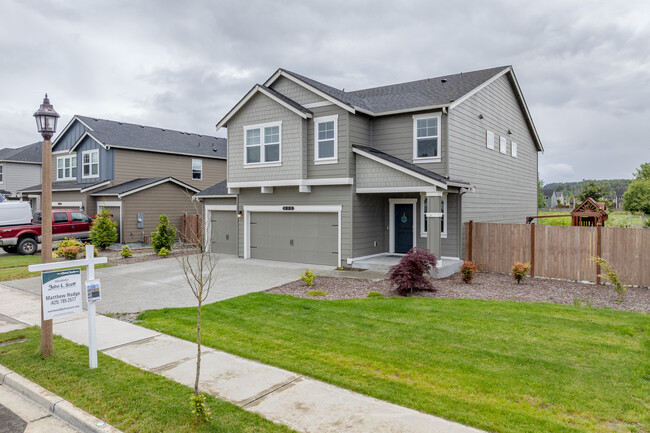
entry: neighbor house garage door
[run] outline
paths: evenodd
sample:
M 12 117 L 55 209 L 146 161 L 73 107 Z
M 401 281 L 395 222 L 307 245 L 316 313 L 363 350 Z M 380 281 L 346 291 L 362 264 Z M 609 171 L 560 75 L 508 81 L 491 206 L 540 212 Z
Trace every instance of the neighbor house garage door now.
M 250 218 L 250 257 L 253 258 L 316 264 L 338 265 L 338 213 L 294 213 L 252 212 Z
M 236 216 L 235 212 L 229 211 L 210 211 L 211 225 L 210 242 L 211 244 L 210 251 L 214 253 L 231 254 L 237 254 L 236 234 L 237 226 Z

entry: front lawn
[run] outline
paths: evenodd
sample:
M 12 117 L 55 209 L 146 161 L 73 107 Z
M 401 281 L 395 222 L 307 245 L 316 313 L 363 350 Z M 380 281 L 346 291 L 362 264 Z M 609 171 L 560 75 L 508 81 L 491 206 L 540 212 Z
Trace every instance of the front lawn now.
M 460 299 L 382 298 L 325 301 L 256 293 L 205 306 L 203 314 L 203 344 L 245 357 L 254 359 L 405 406 L 494 432 L 633 432 L 648 432 L 650 428 L 650 316 L 602 309 L 541 303 L 523 303 Z M 140 317 L 143 326 L 195 342 L 195 308 L 146 311 Z
M 37 264 L 41 263 L 41 259 L 40 255 L 4 255 L 0 260 L 0 282 L 26 278 L 37 277 L 41 275 L 41 272 L 28 272 L 28 265 Z M 94 265 L 96 269 L 107 267 L 111 265 L 105 264 Z M 85 265 L 80 268 L 85 271 Z
M 275 424 L 255 414 L 247 412 L 233 404 L 208 396 L 206 401 L 214 417 L 206 424 L 197 424 L 190 411 L 189 396 L 193 394 L 193 389 L 149 372 L 144 371 L 98 352 L 98 369 L 88 370 L 88 348 L 54 335 L 54 355 L 43 361 L 38 353 L 40 333 L 38 328 L 29 328 L 0 335 L 0 364 L 4 365 L 126 433 L 195 432 L 291 432 L 289 428 Z M 26 341 L 3 345 L 1 343 L 26 337 Z

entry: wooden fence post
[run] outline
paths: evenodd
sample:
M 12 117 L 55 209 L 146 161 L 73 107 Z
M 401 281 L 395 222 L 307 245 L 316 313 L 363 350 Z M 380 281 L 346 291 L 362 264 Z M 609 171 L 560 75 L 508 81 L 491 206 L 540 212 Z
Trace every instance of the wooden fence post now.
M 530 262 L 531 264 L 530 275 L 532 279 L 535 275 L 535 230 L 536 224 L 531 223 L 530 225 L 531 229 L 531 257 Z
M 597 229 L 597 255 L 598 257 L 602 257 L 601 244 L 601 230 L 602 226 L 598 224 Z M 596 265 L 596 283 L 600 285 L 600 265 L 598 262 Z
M 468 261 L 472 261 L 473 259 L 472 255 L 473 253 L 472 249 L 473 239 L 473 222 L 471 219 L 468 224 L 469 224 L 468 233 L 469 240 L 468 241 Z

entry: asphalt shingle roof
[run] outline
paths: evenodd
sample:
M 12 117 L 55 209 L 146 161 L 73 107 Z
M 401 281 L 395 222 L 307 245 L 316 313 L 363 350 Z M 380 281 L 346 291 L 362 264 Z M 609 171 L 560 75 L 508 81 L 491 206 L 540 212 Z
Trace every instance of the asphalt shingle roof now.
M 0 149 L 0 161 L 8 161 L 23 162 L 40 163 L 42 158 L 41 157 L 42 142 L 36 142 L 31 144 L 17 148 L 8 148 Z
M 463 184 L 470 186 L 467 182 L 455 180 L 451 180 L 443 176 L 431 171 L 388 154 L 371 147 L 357 145 L 353 145 L 353 147 L 400 166 L 445 184 L 452 182 L 455 184 Z
M 146 126 L 76 115 L 74 116 L 93 129 L 87 133 L 107 146 L 139 150 L 163 152 L 168 153 L 200 156 L 225 159 L 227 155 L 226 139 L 204 135 Z
M 98 184 L 105 182 L 105 181 L 96 182 L 90 183 L 78 183 L 73 180 L 68 181 L 58 181 L 52 183 L 52 191 L 71 190 L 79 190 L 91 187 Z M 40 192 L 42 189 L 42 185 L 38 184 L 31 187 L 22 189 L 21 192 Z
M 170 178 L 168 177 L 157 177 L 153 178 L 139 178 L 116 185 L 91 193 L 92 196 L 111 195 L 116 195 L 131 191 Z
M 494 68 L 442 76 L 415 81 L 347 92 L 340 90 L 287 70 L 282 70 L 319 90 L 349 105 L 361 108 L 376 114 L 395 111 L 448 104 L 460 98 L 510 66 L 502 66 Z
M 227 180 L 225 180 L 203 190 L 195 195 L 199 197 L 208 196 L 212 196 L 229 195 L 227 185 Z M 236 195 L 231 195 L 234 197 Z

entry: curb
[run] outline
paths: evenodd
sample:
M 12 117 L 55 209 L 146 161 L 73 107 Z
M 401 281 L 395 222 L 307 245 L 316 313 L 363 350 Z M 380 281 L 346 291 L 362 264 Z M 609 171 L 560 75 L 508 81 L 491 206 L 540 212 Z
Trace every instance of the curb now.
M 78 408 L 69 402 L 47 390 L 0 364 L 0 384 L 20 394 L 33 402 L 40 407 L 78 429 L 84 433 L 123 433 L 115 428 L 90 414 Z

